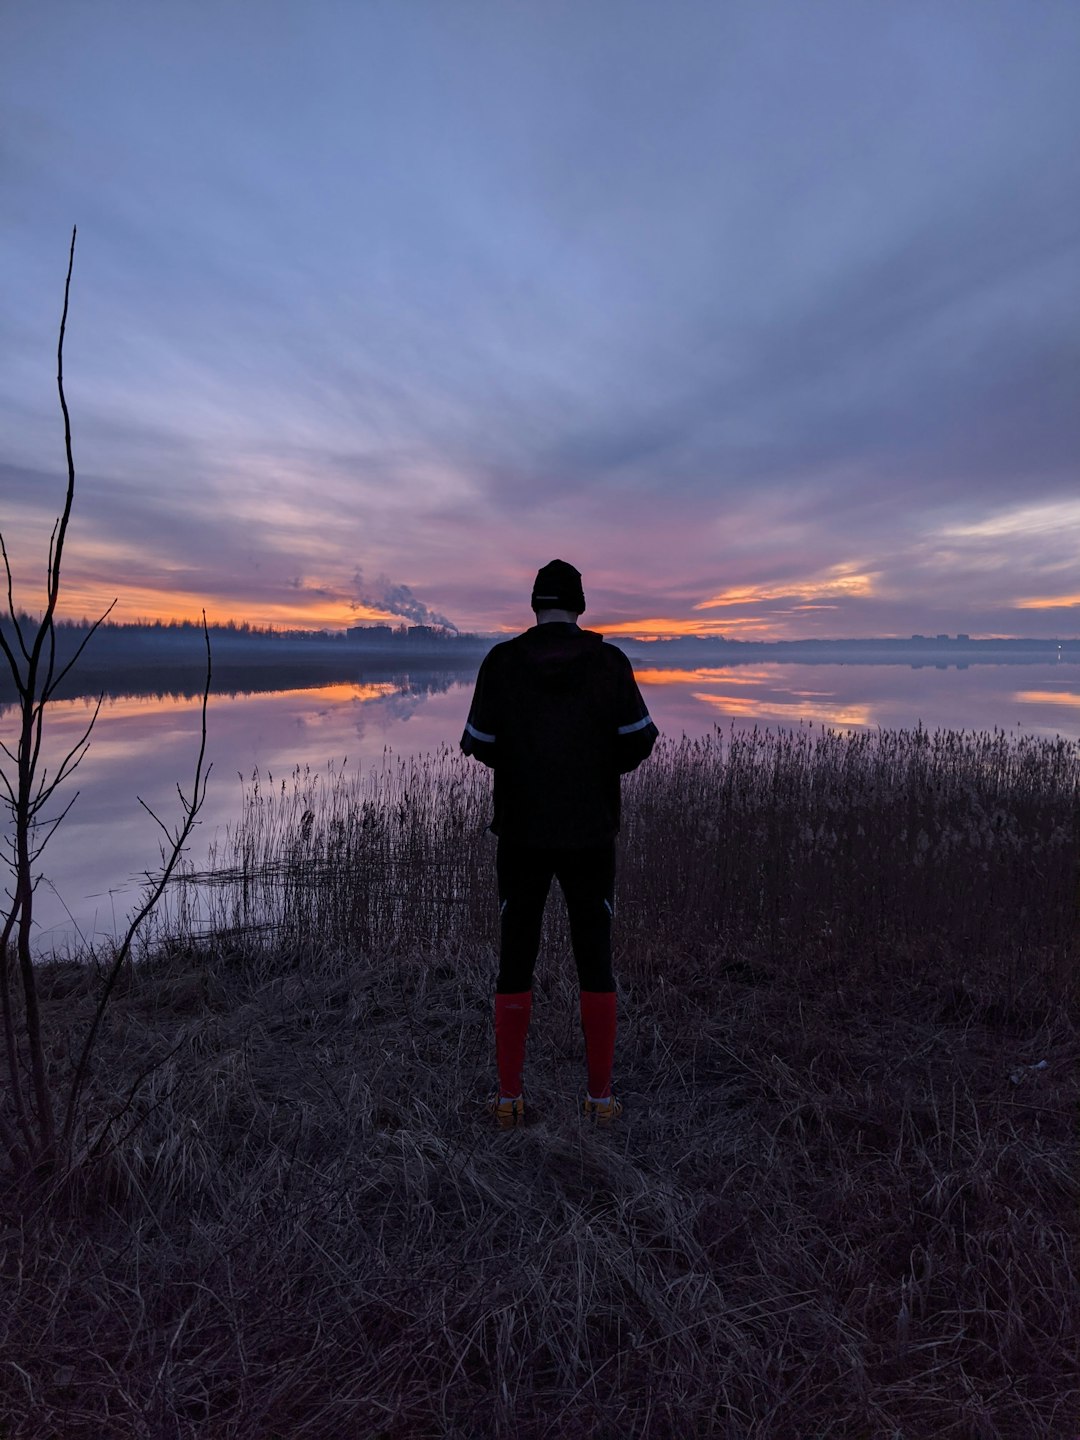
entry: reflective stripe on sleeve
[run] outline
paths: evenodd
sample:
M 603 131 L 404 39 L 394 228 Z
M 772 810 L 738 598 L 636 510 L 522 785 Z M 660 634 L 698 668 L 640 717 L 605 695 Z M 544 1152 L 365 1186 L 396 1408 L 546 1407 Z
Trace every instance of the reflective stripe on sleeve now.
M 643 729 L 652 723 L 650 715 L 646 714 L 641 720 L 627 725 L 618 727 L 617 732 L 618 735 L 627 735 Z
M 482 732 L 467 721 L 465 728 L 468 733 L 477 741 L 489 743 L 494 743 L 496 738 L 495 735 Z

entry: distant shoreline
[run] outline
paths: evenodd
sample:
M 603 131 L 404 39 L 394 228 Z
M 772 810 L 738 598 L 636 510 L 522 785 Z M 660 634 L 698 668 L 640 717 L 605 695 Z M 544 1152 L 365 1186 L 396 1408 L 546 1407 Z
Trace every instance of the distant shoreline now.
M 214 692 L 264 692 L 338 683 L 359 684 L 373 676 L 386 678 L 445 677 L 445 685 L 474 674 L 487 650 L 509 636 L 394 637 L 393 642 L 367 643 L 358 638 L 325 634 L 283 634 L 222 627 L 211 629 Z M 1080 639 L 972 639 L 964 636 L 753 642 L 700 637 L 647 641 L 612 638 L 638 667 L 725 668 L 748 664 L 865 665 L 947 669 L 986 665 L 1080 664 Z M 205 645 L 199 627 L 102 626 L 57 691 L 58 699 L 147 694 L 200 694 L 205 681 Z M 74 655 L 88 627 L 64 624 L 57 630 L 57 670 Z M 10 674 L 0 672 L 0 706 L 9 706 L 16 698 Z

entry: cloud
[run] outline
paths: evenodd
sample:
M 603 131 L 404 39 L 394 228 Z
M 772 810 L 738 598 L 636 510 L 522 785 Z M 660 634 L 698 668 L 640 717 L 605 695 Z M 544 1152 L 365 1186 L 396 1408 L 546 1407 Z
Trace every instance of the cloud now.
M 1080 500 L 1072 498 L 1067 500 L 1007 508 L 976 522 L 949 525 L 942 529 L 942 537 L 963 540 L 1009 540 L 1035 538 L 1039 539 L 1066 530 L 1080 531 Z
M 602 628 L 605 635 L 620 636 L 631 638 L 676 638 L 686 636 L 726 636 L 751 639 L 769 638 L 776 627 L 772 615 L 726 618 L 723 622 L 670 617 L 637 619 L 619 622 L 604 621 Z
M 858 6 L 691 7 L 675 26 L 647 2 L 579 7 L 433 10 L 421 24 L 405 7 L 326 7 L 323 23 L 251 28 L 225 16 L 212 49 L 183 8 L 125 17 L 72 10 L 60 57 L 45 15 L 28 9 L 5 58 L 7 130 L 31 138 L 7 171 L 10 220 L 0 238 L 13 293 L 0 324 L 11 377 L 0 405 L 7 538 L 35 555 L 62 487 L 54 373 L 55 331 L 71 215 L 81 221 L 66 364 L 80 476 L 70 563 L 72 602 L 121 591 L 124 605 L 213 604 L 242 617 L 342 625 L 364 612 L 448 625 L 430 595 L 472 629 L 528 620 L 527 587 L 538 564 L 574 545 L 593 615 L 622 633 L 802 632 L 963 628 L 1038 621 L 1072 595 L 1063 530 L 1048 512 L 1075 496 L 1080 434 L 1080 180 L 1075 145 L 1080 14 L 1060 6 L 1033 26 L 1025 0 L 959 18 L 941 7 L 902 7 L 887 24 Z M 357 561 L 381 578 L 372 589 L 352 583 Z
M 768 600 L 853 595 L 866 596 L 874 594 L 874 576 L 856 571 L 844 564 L 831 567 L 824 576 L 807 579 L 793 579 L 774 586 L 749 586 L 733 587 L 694 605 L 695 610 L 761 603 Z
M 1070 609 L 1080 607 L 1080 592 L 1071 594 L 1048 597 L 1033 597 L 1016 599 L 1013 603 L 1019 609 L 1047 610 L 1054 609 Z

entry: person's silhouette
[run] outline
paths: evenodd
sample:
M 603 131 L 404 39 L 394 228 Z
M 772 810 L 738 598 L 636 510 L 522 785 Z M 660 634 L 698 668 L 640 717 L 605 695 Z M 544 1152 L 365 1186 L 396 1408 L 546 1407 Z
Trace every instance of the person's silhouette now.
M 495 1031 L 499 1089 L 489 1104 L 501 1126 L 523 1123 L 522 1073 L 544 904 L 554 876 L 565 897 L 580 988 L 580 1009 L 589 1078 L 584 1112 L 599 1120 L 611 1120 L 622 1111 L 611 1087 L 616 1027 L 616 991 L 611 966 L 611 930 L 614 911 L 615 843 L 620 817 L 620 777 L 649 756 L 658 735 L 636 684 L 629 658 L 597 633 L 578 628 L 577 617 L 586 610 L 580 572 L 560 559 L 539 570 L 530 599 L 538 624 L 511 640 L 495 645 L 482 662 L 460 749 L 494 770 L 494 816 L 490 828 L 498 838 L 496 870 L 500 908 L 500 965 L 495 994 Z

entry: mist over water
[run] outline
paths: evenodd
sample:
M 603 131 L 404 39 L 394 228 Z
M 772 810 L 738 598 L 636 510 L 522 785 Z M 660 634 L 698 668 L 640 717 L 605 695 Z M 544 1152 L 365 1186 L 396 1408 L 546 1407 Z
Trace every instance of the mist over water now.
M 973 666 L 967 669 L 906 666 L 765 664 L 687 669 L 636 667 L 641 690 L 663 735 L 704 735 L 717 726 L 869 728 L 995 729 L 1075 738 L 1080 726 L 1080 667 L 1067 664 Z M 199 695 L 142 695 L 106 699 L 90 747 L 56 811 L 79 789 L 78 799 L 48 845 L 35 902 L 38 952 L 63 951 L 117 932 L 138 898 L 142 875 L 158 865 L 161 832 L 139 803 L 140 797 L 170 826 L 180 814 L 176 785 L 189 792 L 199 742 Z M 188 857 L 201 869 L 216 838 L 240 815 L 242 788 L 257 774 L 262 787 L 288 785 L 296 767 L 363 774 L 383 763 L 388 750 L 401 759 L 457 745 L 471 699 L 473 672 L 374 676 L 348 683 L 211 696 L 208 714 L 208 759 L 213 763 L 206 803 Z M 74 700 L 54 704 L 48 717 L 47 762 L 50 766 L 73 744 L 92 714 L 92 701 Z M 0 709 L 0 737 L 12 743 L 16 718 L 11 706 Z

